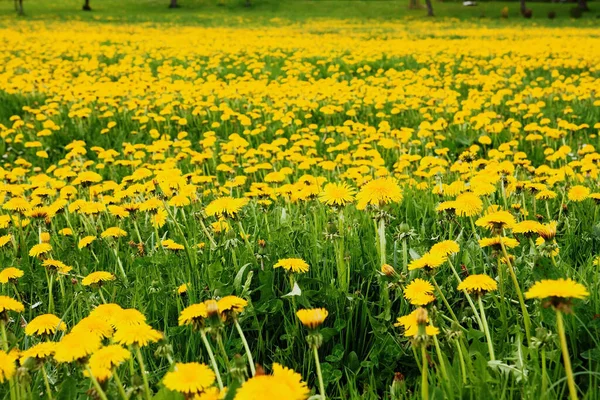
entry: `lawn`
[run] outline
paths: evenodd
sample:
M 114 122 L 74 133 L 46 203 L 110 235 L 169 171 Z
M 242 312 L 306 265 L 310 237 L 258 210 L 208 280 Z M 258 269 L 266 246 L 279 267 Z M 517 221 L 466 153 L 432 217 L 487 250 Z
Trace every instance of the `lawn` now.
M 91 2 L 92 12 L 81 11 L 81 2 L 25 2 L 25 16 L 17 17 L 11 2 L 0 3 L 0 283 L 0 397 L 8 399 L 338 399 L 523 399 L 598 398 L 599 388 L 600 152 L 600 30 L 593 10 L 578 21 L 568 17 L 572 4 L 531 3 L 533 19 L 519 17 L 517 3 L 485 3 L 469 8 L 453 3 L 434 3 L 435 19 L 400 2 L 258 1 L 252 6 L 181 1 L 181 9 L 168 9 L 166 2 Z M 499 16 L 508 5 L 509 19 Z M 555 9 L 556 20 L 545 17 Z
M 111 0 L 91 1 L 92 12 L 82 12 L 83 1 L 69 0 L 44 1 L 36 0 L 24 0 L 25 19 L 42 20 L 72 20 L 118 22 L 159 22 L 192 25 L 220 25 L 235 26 L 248 24 L 261 26 L 318 19 L 353 19 L 365 22 L 402 20 L 407 18 L 421 20 L 427 20 L 424 0 L 420 2 L 421 8 L 411 10 L 408 6 L 408 1 L 388 0 L 254 0 L 251 7 L 245 7 L 245 0 L 225 0 L 221 3 L 217 1 L 199 0 L 178 0 L 179 9 L 168 9 L 169 0 L 148 0 L 126 1 Z M 526 26 L 541 24 L 553 26 L 591 24 L 597 24 L 600 10 L 595 0 L 589 2 L 591 11 L 583 14 L 582 20 L 578 22 L 570 17 L 570 10 L 574 7 L 573 3 L 532 2 L 527 4 L 533 11 L 532 20 L 526 20 L 519 15 L 519 2 L 480 2 L 474 7 L 466 7 L 457 1 L 446 2 L 434 1 L 433 6 L 438 19 L 456 18 L 472 21 L 480 20 L 484 23 L 511 25 L 518 23 Z M 0 15 L 6 22 L 14 20 L 15 13 L 12 1 L 5 0 L 0 3 Z M 508 8 L 508 21 L 502 20 L 502 9 Z M 555 20 L 548 20 L 548 14 L 551 10 L 557 14 Z

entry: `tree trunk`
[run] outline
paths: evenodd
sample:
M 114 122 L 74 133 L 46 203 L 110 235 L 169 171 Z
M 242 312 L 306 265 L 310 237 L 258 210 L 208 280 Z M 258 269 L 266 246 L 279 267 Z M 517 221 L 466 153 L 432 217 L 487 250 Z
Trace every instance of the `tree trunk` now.
M 589 8 L 587 4 L 587 0 L 578 0 L 578 7 L 584 11 L 589 11 Z
M 525 0 L 520 0 L 520 11 L 522 15 L 525 15 L 526 9 L 526 5 Z
M 84 4 L 82 8 L 82 10 L 86 11 L 90 11 L 92 10 L 90 4 L 90 0 L 85 0 Z
M 170 3 L 169 8 L 179 8 L 179 6 L 177 2 L 177 0 L 170 0 Z
M 251 7 L 252 3 L 251 5 L 251 0 L 246 0 L 245 5 L 247 7 Z
M 426 0 L 427 11 L 427 15 L 432 17 L 433 16 L 434 16 L 433 6 L 432 5 L 432 1 L 430 0 Z
M 18 11 L 17 11 L 19 15 L 24 15 L 23 2 L 23 0 L 18 0 Z

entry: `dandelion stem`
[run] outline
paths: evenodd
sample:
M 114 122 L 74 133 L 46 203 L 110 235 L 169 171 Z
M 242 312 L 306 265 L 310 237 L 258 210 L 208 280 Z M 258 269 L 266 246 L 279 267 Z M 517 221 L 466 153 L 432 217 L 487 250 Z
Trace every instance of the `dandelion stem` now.
M 8 353 L 9 349 L 9 347 L 6 330 L 6 320 L 5 322 L 3 318 L 0 322 L 0 325 L 2 337 L 2 346 L 5 352 Z
M 216 339 L 219 349 L 221 352 L 226 363 L 227 369 L 227 371 L 229 371 L 231 364 L 225 348 L 223 342 L 221 333 L 220 332 L 216 334 Z
M 327 399 L 326 398 L 325 394 L 324 383 L 322 375 L 321 367 L 319 359 L 318 350 L 317 346 L 312 346 L 316 366 L 318 379 L 319 383 L 319 387 L 321 398 L 323 400 Z
M 152 396 L 149 385 L 144 362 L 142 354 L 139 346 L 135 345 L 134 346 L 135 352 L 141 371 L 142 378 L 144 386 L 145 396 L 147 400 L 150 400 Z
M 211 360 L 212 367 L 216 376 L 217 382 L 220 390 L 223 390 L 223 384 L 214 355 L 207 338 L 206 335 L 205 331 L 201 329 L 200 332 L 202 340 L 209 356 L 210 362 Z
M 440 367 L 441 374 L 445 381 L 449 384 L 450 382 L 448 378 L 448 374 L 447 372 L 445 363 L 442 357 L 442 354 L 437 336 L 434 335 L 433 337 L 437 355 Z
M 97 380 L 94 376 L 89 366 L 89 365 L 86 364 L 85 368 L 88 373 L 91 380 L 96 390 L 96 394 L 103 400 L 108 400 L 108 399 L 102 388 Z
M 453 321 L 459 326 L 461 326 L 459 322 L 457 317 L 450 306 L 446 298 L 438 284 L 433 275 L 432 276 L 432 281 L 442 300 L 452 317 Z
M 542 376 L 541 383 L 541 398 L 544 399 L 546 398 L 547 383 L 546 360 L 545 348 L 543 347 L 542 346 L 541 353 L 541 372 Z
M 239 334 L 245 349 L 249 364 L 252 376 L 255 376 L 256 372 L 253 357 L 250 350 L 248 343 L 246 339 L 243 331 L 236 317 L 234 320 L 234 324 Z
M 113 376 L 118 390 L 120 395 L 123 400 L 128 400 L 128 397 L 124 389 L 122 381 L 121 381 L 115 368 L 113 368 Z
M 427 360 L 426 347 L 424 343 L 422 343 L 421 346 L 422 365 L 421 372 L 422 376 L 421 393 L 422 400 L 429 400 L 429 396 L 428 373 L 428 364 Z
M 557 328 L 560 341 L 563 359 L 570 397 L 571 400 L 577 400 L 578 398 L 577 390 L 575 384 L 572 369 L 568 348 L 566 338 L 564 324 L 562 314 L 560 310 L 556 310 Z
M 385 224 L 385 219 L 382 217 L 377 220 L 377 229 L 378 245 L 380 260 L 380 266 L 386 264 L 386 247 Z
M 46 367 L 42 363 L 41 370 L 43 378 L 47 396 L 49 400 L 53 400 L 52 393 L 52 392 L 47 374 Z
M 53 287 L 53 274 L 48 272 L 48 268 L 44 268 L 45 271 L 48 284 L 48 313 L 53 313 L 54 311 Z
M 209 240 L 213 249 L 217 247 L 217 243 L 216 242 L 210 233 L 207 229 L 202 219 L 200 218 L 199 220 L 202 230 Z
M 100 286 L 98 291 L 101 299 L 104 304 L 108 303 L 107 302 L 102 292 L 102 286 L 101 288 Z
M 484 334 L 485 334 L 488 347 L 491 361 L 495 361 L 495 355 L 493 345 L 489 328 L 482 300 L 482 296 L 480 294 L 478 297 L 478 302 L 480 310 L 483 323 L 484 330 Z
M 473 311 L 475 317 L 480 328 L 481 329 L 483 330 L 483 324 L 478 311 L 474 303 L 472 298 L 469 293 L 465 288 L 463 291 Z M 455 268 L 450 260 L 448 260 L 449 266 L 450 264 L 451 269 L 459 284 L 462 283 L 462 280 L 458 274 Z
M 503 240 L 501 238 L 500 243 L 505 260 L 514 285 L 516 290 L 523 315 L 524 322 L 524 326 L 528 345 L 531 345 L 531 338 L 530 329 L 531 323 L 529 314 L 526 307 L 521 289 L 513 267 L 509 257 Z
M 22 302 L 22 298 L 21 297 L 17 287 L 15 283 L 13 281 L 12 285 L 14 290 L 15 295 L 20 302 Z
M 454 341 L 457 348 L 457 354 L 458 354 L 461 371 L 462 379 L 463 384 L 467 384 L 466 368 L 465 363 L 465 362 L 460 344 L 458 339 L 455 339 Z
M 242 237 L 247 247 L 250 252 L 254 252 L 253 251 L 252 247 L 249 241 L 246 233 L 243 227 L 241 220 L 237 220 L 240 231 L 240 234 Z

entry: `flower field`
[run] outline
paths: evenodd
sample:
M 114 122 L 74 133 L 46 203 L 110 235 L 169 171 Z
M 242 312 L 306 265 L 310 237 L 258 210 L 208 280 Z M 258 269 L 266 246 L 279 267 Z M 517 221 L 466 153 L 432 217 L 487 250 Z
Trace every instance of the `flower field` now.
M 32 21 L 0 26 L 0 328 L 0 395 L 7 399 L 332 399 L 597 398 L 600 386 L 600 214 L 600 29 L 534 26 L 524 28 L 453 21 L 366 24 L 337 19 L 290 24 L 274 21 L 266 26 L 208 27 L 178 25 Z

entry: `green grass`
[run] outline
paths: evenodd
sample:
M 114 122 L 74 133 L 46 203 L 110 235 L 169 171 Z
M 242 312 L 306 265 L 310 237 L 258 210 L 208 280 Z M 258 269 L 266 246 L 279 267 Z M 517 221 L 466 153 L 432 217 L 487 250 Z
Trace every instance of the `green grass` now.
M 407 1 L 389 0 L 254 0 L 252 7 L 244 7 L 244 1 L 236 0 L 228 0 L 224 6 L 218 6 L 217 1 L 199 0 L 180 0 L 180 9 L 167 9 L 168 1 L 149 0 L 125 1 L 112 0 L 92 1 L 93 12 L 85 12 L 81 10 L 82 2 L 71 0 L 46 1 L 40 0 L 25 0 L 26 19 L 41 20 L 73 19 L 87 21 L 124 22 L 158 22 L 197 25 L 245 25 L 280 24 L 286 21 L 299 22 L 315 19 L 348 19 L 366 22 L 402 20 L 406 18 L 427 19 L 425 9 L 409 10 Z M 560 3 L 532 2 L 527 6 L 533 10 L 533 18 L 527 21 L 519 15 L 519 2 L 485 1 L 479 2 L 478 7 L 464 7 L 459 1 L 444 2 L 434 1 L 434 8 L 437 19 L 454 18 L 477 21 L 487 24 L 511 25 L 516 23 L 526 25 L 540 24 L 552 26 L 568 25 L 595 24 L 600 11 L 597 0 L 588 2 L 592 11 L 585 13 L 581 20 L 573 20 L 568 12 L 574 7 L 574 3 Z M 11 1 L 3 0 L 0 4 L 0 17 L 8 19 L 16 18 Z M 501 10 L 505 7 L 509 8 L 509 19 L 505 21 L 501 19 Z M 555 11 L 556 20 L 549 20 L 547 16 L 549 11 Z

